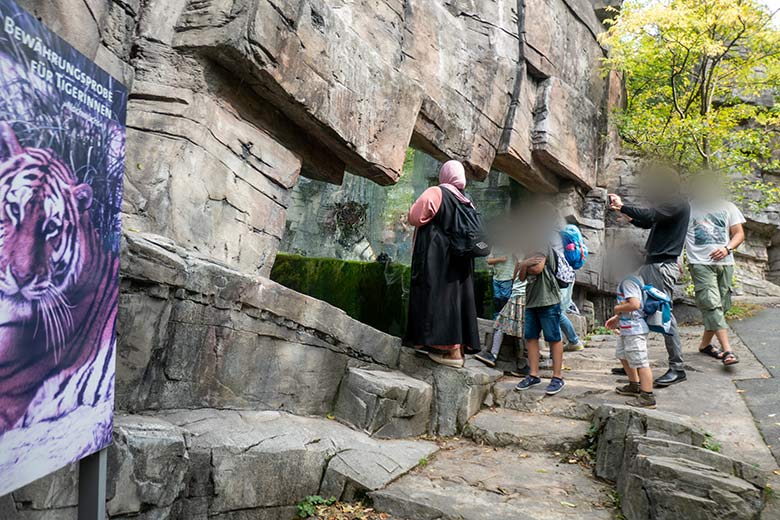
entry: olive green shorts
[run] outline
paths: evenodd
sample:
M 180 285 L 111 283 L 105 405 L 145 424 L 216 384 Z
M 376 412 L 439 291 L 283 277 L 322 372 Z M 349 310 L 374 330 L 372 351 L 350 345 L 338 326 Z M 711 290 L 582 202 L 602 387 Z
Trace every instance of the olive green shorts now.
M 706 331 L 715 331 L 727 328 L 725 314 L 731 307 L 732 280 L 734 272 L 734 265 L 722 265 L 690 264 L 690 270 L 694 284 L 696 305 L 703 315 L 704 327 Z

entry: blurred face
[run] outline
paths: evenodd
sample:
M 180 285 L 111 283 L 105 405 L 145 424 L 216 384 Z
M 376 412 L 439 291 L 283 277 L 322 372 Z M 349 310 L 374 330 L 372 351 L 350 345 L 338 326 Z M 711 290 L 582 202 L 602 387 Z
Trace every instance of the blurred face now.
M 647 199 L 654 203 L 662 203 L 676 198 L 681 194 L 679 177 L 677 173 L 670 169 L 659 167 L 651 167 L 642 172 L 640 182 L 640 186 Z
M 605 257 L 605 269 L 608 274 L 608 278 L 614 280 L 620 280 L 637 271 L 643 263 L 643 258 L 639 247 L 626 244 L 615 248 Z
M 698 201 L 709 202 L 720 200 L 726 197 L 727 191 L 725 185 L 725 180 L 722 175 L 710 172 L 704 172 L 696 175 L 689 181 L 689 191 L 693 199 Z

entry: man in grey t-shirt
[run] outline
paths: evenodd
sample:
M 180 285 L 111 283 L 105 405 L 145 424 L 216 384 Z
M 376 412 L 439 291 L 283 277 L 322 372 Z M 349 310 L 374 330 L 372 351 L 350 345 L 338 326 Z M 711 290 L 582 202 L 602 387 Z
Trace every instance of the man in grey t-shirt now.
M 738 364 L 738 359 L 731 349 L 725 315 L 731 305 L 732 280 L 734 275 L 734 259 L 733 250 L 743 243 L 745 235 L 742 225 L 746 220 L 738 208 L 724 198 L 725 189 L 720 185 L 719 178 L 713 174 L 701 173 L 691 181 L 692 198 L 691 205 L 691 216 L 686 239 L 686 254 L 694 286 L 696 305 L 703 315 L 704 330 L 699 348 L 700 352 L 720 360 L 726 365 Z M 722 350 L 718 349 L 711 343 L 716 336 Z

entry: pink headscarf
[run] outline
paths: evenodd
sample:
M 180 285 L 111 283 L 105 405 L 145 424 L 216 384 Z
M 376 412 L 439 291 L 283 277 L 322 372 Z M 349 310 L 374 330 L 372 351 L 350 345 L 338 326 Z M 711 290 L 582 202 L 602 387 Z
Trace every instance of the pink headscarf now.
M 473 207 L 472 202 L 463 194 L 461 190 L 465 189 L 466 183 L 466 176 L 464 166 L 459 161 L 451 160 L 444 163 L 439 174 L 440 187 L 448 190 L 462 203 L 467 204 Z

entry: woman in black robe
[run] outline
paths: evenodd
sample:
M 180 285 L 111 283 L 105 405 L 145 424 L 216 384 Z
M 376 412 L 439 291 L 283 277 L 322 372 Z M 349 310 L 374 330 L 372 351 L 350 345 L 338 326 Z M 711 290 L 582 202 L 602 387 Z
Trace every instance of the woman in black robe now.
M 452 367 L 462 367 L 464 363 L 464 353 L 479 353 L 480 347 L 474 291 L 474 259 L 451 254 L 448 233 L 452 229 L 457 204 L 473 204 L 462 192 L 466 185 L 464 165 L 457 161 L 449 161 L 442 166 L 439 177 L 440 184 L 425 191 L 412 206 L 409 213 L 409 221 L 416 229 L 413 248 L 407 336 L 407 341 L 419 348 L 425 348 L 433 361 Z

